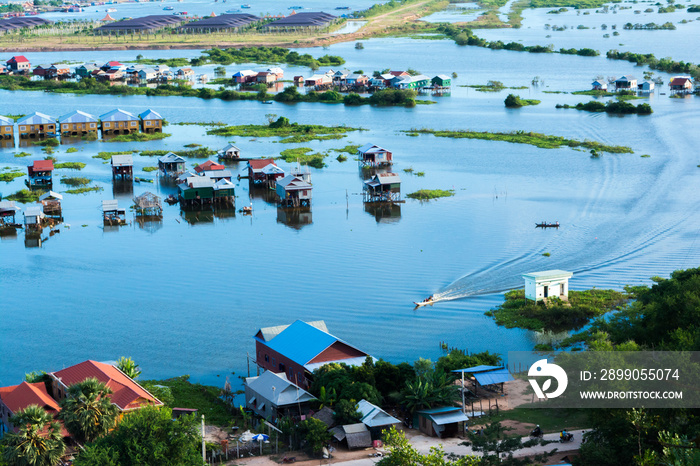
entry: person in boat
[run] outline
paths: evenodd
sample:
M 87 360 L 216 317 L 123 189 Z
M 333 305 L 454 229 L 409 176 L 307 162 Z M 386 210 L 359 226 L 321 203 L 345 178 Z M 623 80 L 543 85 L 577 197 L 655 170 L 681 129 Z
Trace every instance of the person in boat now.
M 423 301 L 424 302 L 429 302 L 433 301 L 434 296 L 432 295 L 430 296 Z

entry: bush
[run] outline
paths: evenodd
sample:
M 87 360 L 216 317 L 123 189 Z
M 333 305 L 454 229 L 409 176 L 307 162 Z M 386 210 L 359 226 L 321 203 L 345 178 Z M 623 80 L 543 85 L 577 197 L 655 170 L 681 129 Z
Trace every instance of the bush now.
M 285 117 L 279 117 L 276 121 L 269 124 L 270 129 L 271 128 L 282 128 L 289 127 L 290 125 L 289 119 Z
M 358 94 L 356 93 L 350 93 L 344 97 L 343 101 L 345 105 L 361 105 L 364 103 L 365 99 Z
M 520 100 L 519 96 L 513 95 L 515 94 L 509 94 L 506 98 L 504 102 L 506 107 L 511 108 L 518 108 L 522 106 L 522 102 Z

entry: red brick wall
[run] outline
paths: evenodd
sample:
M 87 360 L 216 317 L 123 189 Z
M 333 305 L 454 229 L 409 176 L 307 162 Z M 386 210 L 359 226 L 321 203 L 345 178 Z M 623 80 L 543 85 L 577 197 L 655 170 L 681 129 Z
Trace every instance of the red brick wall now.
M 366 353 L 357 350 L 342 342 L 337 341 L 313 359 L 308 363 L 313 363 L 331 361 L 336 361 L 340 360 L 366 356 Z

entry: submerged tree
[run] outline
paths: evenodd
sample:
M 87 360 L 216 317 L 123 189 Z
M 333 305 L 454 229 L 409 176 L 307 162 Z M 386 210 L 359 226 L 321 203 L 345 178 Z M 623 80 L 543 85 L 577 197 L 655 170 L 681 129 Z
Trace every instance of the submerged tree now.
M 3 452 L 2 458 L 12 466 L 53 466 L 59 463 L 65 451 L 65 445 L 62 440 L 60 424 L 42 408 L 36 405 L 31 405 L 10 418 L 10 423 L 19 428 L 19 432 L 7 432 L 2 440 Z

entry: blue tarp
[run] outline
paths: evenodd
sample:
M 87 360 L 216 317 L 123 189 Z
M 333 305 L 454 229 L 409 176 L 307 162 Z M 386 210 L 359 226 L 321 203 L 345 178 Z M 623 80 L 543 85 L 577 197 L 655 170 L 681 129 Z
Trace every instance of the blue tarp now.
M 476 373 L 474 375 L 479 384 L 483 386 L 488 385 L 511 381 L 515 380 L 510 374 L 506 368 L 500 368 L 498 369 L 486 372 Z

